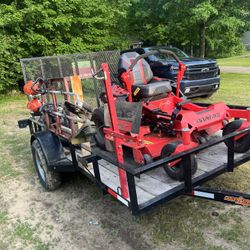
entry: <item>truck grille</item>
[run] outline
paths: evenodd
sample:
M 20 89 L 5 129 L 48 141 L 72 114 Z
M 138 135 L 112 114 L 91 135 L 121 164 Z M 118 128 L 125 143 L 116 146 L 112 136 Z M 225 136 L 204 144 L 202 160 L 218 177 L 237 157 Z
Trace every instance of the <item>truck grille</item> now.
M 217 64 L 211 63 L 213 64 L 197 65 L 193 65 L 188 67 L 187 72 L 187 79 L 189 80 L 193 80 L 206 79 L 216 77 L 218 74 L 218 67 L 215 65 Z

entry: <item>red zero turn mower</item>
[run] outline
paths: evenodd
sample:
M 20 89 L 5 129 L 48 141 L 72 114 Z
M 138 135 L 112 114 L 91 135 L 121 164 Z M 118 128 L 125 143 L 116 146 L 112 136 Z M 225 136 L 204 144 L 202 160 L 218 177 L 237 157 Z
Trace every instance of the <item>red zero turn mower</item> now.
M 118 163 L 122 164 L 124 162 L 123 155 L 127 151 L 132 153 L 134 162 L 138 165 L 146 164 L 163 157 L 174 155 L 199 146 L 200 144 L 208 142 L 212 135 L 222 130 L 224 135 L 250 127 L 250 109 L 242 110 L 230 108 L 222 102 L 216 103 L 206 107 L 194 104 L 180 96 L 180 83 L 186 68 L 185 66 L 173 52 L 161 49 L 140 55 L 135 52 L 130 52 L 122 54 L 119 62 L 118 71 L 121 85 L 111 84 L 109 69 L 107 64 L 102 64 L 102 70 L 104 74 L 105 91 L 101 97 L 104 103 L 104 107 L 94 110 L 92 118 L 96 125 L 97 131 L 95 138 L 96 144 L 103 149 L 110 151 L 115 151 Z M 179 64 L 179 68 L 176 83 L 166 79 L 161 79 L 154 77 L 149 65 L 144 58 L 158 53 L 171 55 Z M 185 166 L 182 160 L 180 159 L 163 166 L 168 175 L 177 180 L 183 180 Z M 238 153 L 242 153 L 250 150 L 250 133 L 248 132 L 235 137 L 234 151 Z M 197 171 L 197 163 L 196 156 L 192 155 L 190 160 L 192 175 Z M 228 144 L 227 139 L 224 143 Z M 100 73 L 99 70 L 96 75 Z

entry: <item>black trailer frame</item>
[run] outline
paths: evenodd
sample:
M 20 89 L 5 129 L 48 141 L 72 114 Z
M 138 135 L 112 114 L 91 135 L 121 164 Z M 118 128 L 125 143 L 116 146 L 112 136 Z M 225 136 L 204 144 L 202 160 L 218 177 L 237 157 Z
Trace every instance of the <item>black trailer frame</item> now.
M 250 151 L 247 152 L 239 158 L 235 159 L 234 146 L 234 137 L 250 131 L 250 127 L 212 140 L 195 148 L 175 155 L 170 157 L 166 157 L 148 164 L 136 168 L 132 165 L 125 162 L 123 166 L 117 163 L 115 156 L 111 157 L 103 151 L 98 148 L 93 147 L 90 156 L 77 156 L 77 146 L 71 144 L 63 138 L 60 139 L 64 145 L 69 144 L 72 162 L 67 161 L 62 164 L 62 162 L 50 165 L 51 170 L 60 172 L 77 171 L 81 172 L 90 179 L 95 182 L 98 187 L 102 190 L 103 194 L 109 193 L 129 207 L 133 215 L 136 215 L 149 209 L 154 207 L 159 204 L 173 199 L 184 194 L 196 197 L 219 201 L 225 202 L 238 205 L 250 206 L 250 194 L 231 191 L 223 191 L 205 187 L 201 187 L 202 184 L 226 172 L 233 172 L 235 167 L 242 165 L 250 160 Z M 136 191 L 135 178 L 153 169 L 160 168 L 164 163 L 169 163 L 180 158 L 187 163 L 184 172 L 184 182 L 168 191 L 142 204 L 138 204 L 138 196 Z M 201 151 L 213 146 L 224 142 L 226 140 L 228 141 L 227 158 L 227 163 L 223 164 L 208 172 L 196 177 L 192 178 L 190 164 L 188 164 L 190 160 L 190 155 Z M 129 194 L 130 200 L 127 200 L 122 197 L 119 189 L 113 190 L 101 181 L 99 164 L 98 160 L 103 159 L 126 171 Z M 39 136 L 44 125 L 32 117 L 30 119 L 20 120 L 18 123 L 20 128 L 29 127 L 32 137 Z M 94 176 L 86 169 L 79 167 L 79 162 L 88 163 L 93 163 Z M 248 107 L 237 106 L 237 108 L 245 109 Z M 211 104 L 200 104 L 199 105 L 207 106 Z M 234 106 L 227 105 L 230 107 L 236 107 Z

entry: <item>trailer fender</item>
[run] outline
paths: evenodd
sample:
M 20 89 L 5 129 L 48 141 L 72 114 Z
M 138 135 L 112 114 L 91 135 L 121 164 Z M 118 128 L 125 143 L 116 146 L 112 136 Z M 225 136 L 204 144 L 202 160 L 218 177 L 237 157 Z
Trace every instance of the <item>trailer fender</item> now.
M 48 166 L 52 166 L 54 164 L 53 163 L 57 162 L 65 157 L 62 145 L 60 140 L 59 137 L 48 131 L 44 131 L 42 132 L 36 133 L 31 136 L 31 144 L 36 139 L 38 140 L 40 144 L 46 160 L 46 162 Z

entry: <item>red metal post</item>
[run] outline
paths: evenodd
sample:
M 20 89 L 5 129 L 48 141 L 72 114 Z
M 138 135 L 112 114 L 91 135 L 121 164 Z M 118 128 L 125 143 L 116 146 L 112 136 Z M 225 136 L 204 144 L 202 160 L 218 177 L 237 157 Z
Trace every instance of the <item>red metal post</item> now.
M 105 83 L 105 87 L 107 98 L 109 111 L 111 122 L 112 129 L 115 133 L 119 133 L 118 121 L 115 104 L 114 98 L 112 92 L 112 88 L 109 69 L 108 64 L 104 63 L 101 66 L 103 70 L 104 74 Z M 124 170 L 119 167 L 118 169 L 119 173 L 120 184 L 121 190 L 121 194 L 123 198 L 127 199 L 129 195 L 128 190 L 127 180 L 126 173 Z M 120 165 L 124 165 L 123 151 L 122 146 L 121 139 L 116 136 L 114 136 L 115 151 L 116 153 L 117 160 Z
M 180 87 L 181 81 L 185 72 L 186 68 L 186 65 L 181 62 L 179 62 L 179 67 L 177 77 L 177 81 L 176 92 L 176 96 L 179 97 Z

